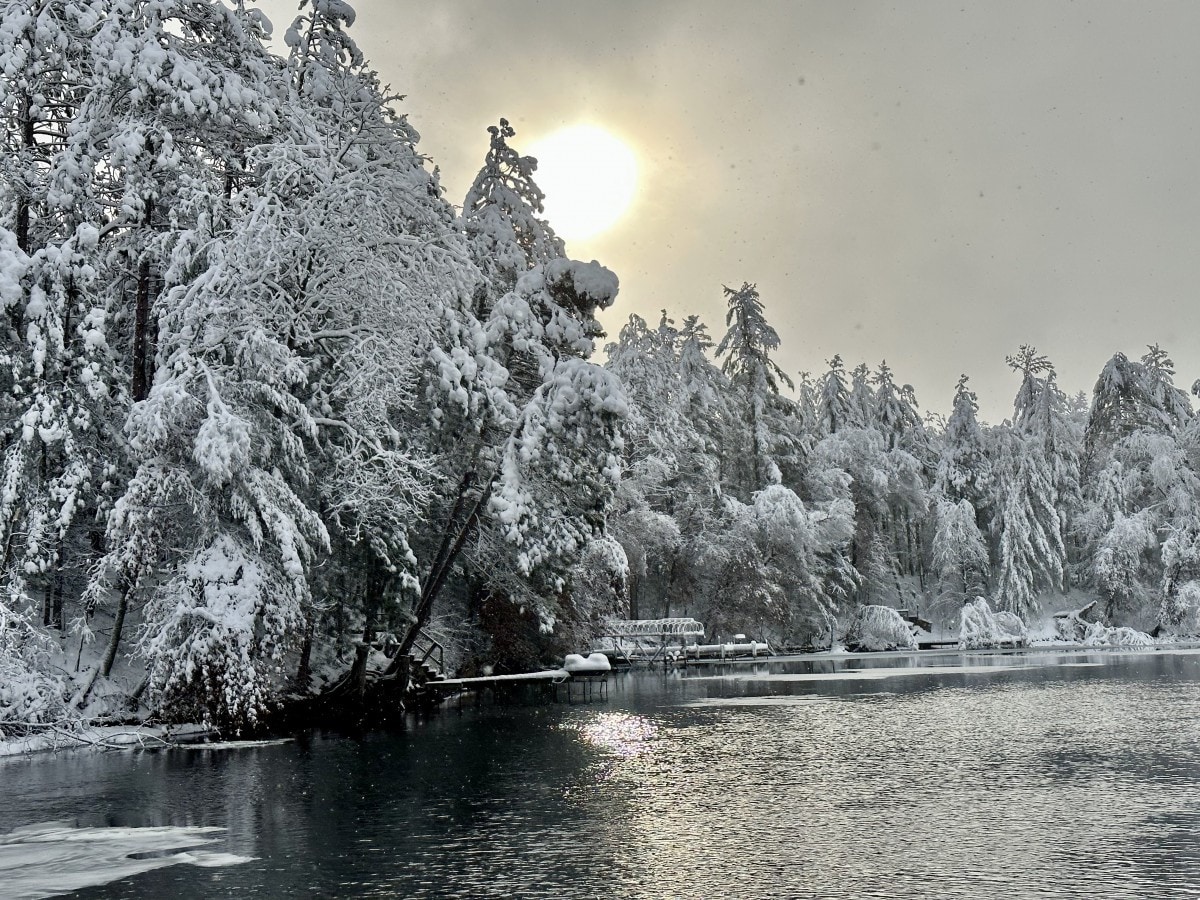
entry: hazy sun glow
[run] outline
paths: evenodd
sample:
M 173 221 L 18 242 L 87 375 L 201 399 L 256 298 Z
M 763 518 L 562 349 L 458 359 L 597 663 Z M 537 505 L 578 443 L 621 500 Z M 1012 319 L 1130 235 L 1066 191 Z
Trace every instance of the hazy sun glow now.
M 637 160 L 629 146 L 604 129 L 589 125 L 576 125 L 564 128 L 535 143 L 527 152 L 538 159 L 538 167 L 534 177 L 546 195 L 545 214 L 554 231 L 566 240 L 591 238 L 607 230 L 617 223 L 632 202 L 637 184 Z

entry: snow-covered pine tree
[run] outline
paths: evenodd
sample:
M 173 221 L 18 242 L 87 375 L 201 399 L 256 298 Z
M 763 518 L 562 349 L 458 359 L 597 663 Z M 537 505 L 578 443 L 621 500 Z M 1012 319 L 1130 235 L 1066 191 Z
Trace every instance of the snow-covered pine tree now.
M 710 557 L 710 543 L 726 527 L 728 510 L 721 500 L 725 495 L 724 486 L 736 480 L 739 448 L 744 445 L 745 428 L 738 393 L 733 390 L 728 377 L 708 357 L 714 346 L 703 323 L 695 316 L 689 316 L 683 322 L 678 339 L 678 377 L 683 420 L 702 441 L 702 451 L 693 458 L 691 473 L 681 466 L 680 489 L 670 501 L 669 510 L 680 531 L 680 544 L 668 574 L 663 615 L 685 610 L 692 599 L 700 596 L 711 586 L 711 572 L 703 562 Z
M 857 572 L 858 601 L 862 603 L 897 601 L 899 597 L 898 579 L 900 568 L 889 524 L 890 512 L 893 507 L 906 508 L 912 504 L 923 508 L 924 492 L 917 469 L 910 456 L 903 451 L 888 453 L 882 436 L 876 429 L 867 427 L 845 427 L 822 437 L 814 452 L 814 468 L 843 473 L 844 482 L 838 495 L 853 504 L 855 526 L 849 550 L 851 563 Z
M 727 331 L 715 350 L 722 359 L 722 368 L 737 395 L 744 423 L 749 466 L 736 485 L 736 492 L 745 497 L 768 485 L 780 483 L 781 473 L 774 457 L 788 437 L 777 424 L 785 402 L 778 396 L 781 383 L 793 388 L 793 382 L 770 357 L 780 344 L 777 332 L 766 320 L 761 300 L 755 284 L 744 283 L 739 289 L 724 287 L 728 308 L 726 316 Z
M 429 519 L 436 524 L 417 551 L 427 562 L 412 626 L 401 643 L 402 650 L 430 615 L 454 568 L 465 562 L 476 611 L 490 588 L 528 607 L 546 628 L 553 624 L 560 595 L 568 587 L 570 564 L 603 527 L 604 513 L 619 476 L 620 421 L 626 409 L 618 380 L 588 359 L 603 333 L 594 316 L 617 295 L 617 276 L 596 262 L 585 263 L 566 258 L 561 244 L 538 215 L 542 194 L 532 179 L 533 163 L 507 145 L 513 129 L 504 121 L 491 132 L 491 147 L 465 205 L 464 220 L 472 255 L 484 269 L 470 301 L 443 310 L 441 339 L 430 353 L 426 388 L 432 444 L 437 450 L 445 491 L 438 494 Z
M 974 507 L 965 498 L 956 502 L 943 498 L 938 501 L 936 511 L 936 528 L 932 544 L 932 565 L 938 581 L 937 602 L 944 615 L 955 612 L 965 603 L 986 594 L 989 569 L 989 556 L 987 544 L 977 525 Z
M 1145 429 L 1159 433 L 1172 432 L 1191 418 L 1191 408 L 1187 395 L 1173 384 L 1173 363 L 1158 346 L 1154 344 L 1140 362 L 1131 360 L 1123 353 L 1116 353 L 1104 366 L 1095 386 L 1085 434 L 1084 474 L 1090 475 L 1103 468 L 1114 445 L 1135 431 Z
M 0 295 L 5 313 L 0 323 L 0 400 L 3 494 L 0 500 L 0 579 L 12 608 L 41 607 L 36 616 L 45 624 L 63 627 L 63 596 L 76 590 L 88 559 L 73 552 L 77 545 L 87 549 L 85 509 L 95 513 L 102 502 L 100 489 L 115 441 L 112 381 L 98 253 L 102 211 L 84 195 L 64 189 L 60 161 L 66 153 L 93 73 L 92 42 L 107 10 L 107 3 L 22 2 L 6 4 L 0 24 L 0 106 L 5 116 L 0 188 Z
M 312 563 L 332 550 L 321 586 L 344 593 L 368 648 L 390 602 L 416 590 L 416 564 L 406 540 L 433 478 L 430 463 L 402 428 L 414 419 L 422 356 L 431 341 L 439 304 L 464 303 L 475 275 L 452 216 L 414 147 L 416 138 L 342 30 L 352 13 L 343 3 L 308 3 L 287 35 L 292 54 L 271 94 L 280 103 L 274 140 L 241 150 L 241 161 L 253 177 L 226 197 L 210 195 L 211 211 L 177 242 L 173 270 L 197 273 L 166 293 L 156 383 L 145 401 L 134 406 L 129 432 L 140 466 L 109 527 L 108 584 L 149 597 L 138 646 L 151 663 L 151 694 L 178 712 L 195 709 L 233 727 L 252 724 L 276 689 L 281 655 L 313 630 Z M 176 515 L 163 524 L 145 512 L 149 502 L 174 504 Z M 165 526 L 177 529 L 170 540 L 154 540 Z
M 629 563 L 629 595 L 631 608 L 637 610 L 650 605 L 651 584 L 673 579 L 675 558 L 680 545 L 680 529 L 670 512 L 675 498 L 671 485 L 681 476 L 680 461 L 704 446 L 698 435 L 689 434 L 678 426 L 691 424 L 683 418 L 677 354 L 678 330 L 664 312 L 657 329 L 650 329 L 642 318 L 634 314 L 620 331 L 617 341 L 606 346 L 606 368 L 620 379 L 626 390 L 629 411 L 624 430 L 623 476 L 609 520 L 610 531 L 623 547 Z
M 1141 359 L 1145 380 L 1144 393 L 1147 399 L 1149 408 L 1157 411 L 1155 418 L 1170 428 L 1179 428 L 1186 426 L 1193 416 L 1191 403 L 1186 391 L 1174 385 L 1175 367 L 1167 352 L 1158 345 L 1149 345 Z
M 404 633 L 419 595 L 423 565 L 416 548 L 429 538 L 423 525 L 436 492 L 439 447 L 430 444 L 429 410 L 422 399 L 432 356 L 451 340 L 456 311 L 468 304 L 479 276 L 461 229 L 417 147 L 419 135 L 397 108 L 403 97 L 387 93 L 347 32 L 354 14 L 343 2 L 310 4 L 287 31 L 293 88 L 311 123 L 292 128 L 289 146 L 275 149 L 281 190 L 293 205 L 283 210 L 278 224 L 290 234 L 293 254 L 277 282 L 290 287 L 281 311 L 291 323 L 291 342 L 312 367 L 307 401 L 317 423 L 323 473 L 316 491 L 333 539 L 333 566 L 324 568 L 321 585 L 332 626 L 351 618 L 358 630 L 352 680 L 359 692 L 365 689 L 369 651 L 380 633 Z M 323 155 L 312 160 L 314 143 Z
M 984 435 L 976 417 L 978 406 L 976 395 L 968 386 L 968 376 L 962 374 L 956 386 L 950 413 L 942 440 L 942 447 L 933 481 L 933 491 L 936 496 L 956 502 L 967 499 L 975 510 L 981 532 L 987 533 L 994 491 L 992 465 L 985 446 Z
M 1063 524 L 1057 505 L 1057 495 L 1041 442 L 1006 426 L 997 429 L 998 504 L 993 524 L 997 534 L 998 556 L 995 608 L 1015 614 L 1027 623 L 1038 610 L 1037 592 L 1044 589 L 1063 590 L 1066 558 L 1066 551 L 1062 536 Z
M 625 431 L 624 473 L 610 520 L 611 531 L 622 543 L 630 559 L 630 601 L 640 610 L 666 616 L 682 608 L 700 576 L 696 563 L 701 553 L 697 546 L 720 515 L 720 451 L 730 398 L 727 379 L 703 354 L 711 345 L 703 325 L 691 316 L 679 330 L 663 311 L 658 328 L 651 330 L 638 316 L 632 316 L 615 343 L 608 346 L 608 368 L 625 384 L 630 411 Z
M 820 430 L 817 393 L 817 385 L 810 372 L 806 371 L 799 371 L 795 389 L 796 398 L 795 402 L 797 423 L 801 433 L 815 440 Z
M 90 550 L 88 513 L 99 511 L 108 458 L 117 442 L 111 424 L 122 416 L 112 411 L 113 395 L 98 275 L 97 248 L 101 215 L 83 196 L 56 189 L 56 162 L 64 155 L 79 108 L 92 77 L 91 42 L 107 11 L 108 3 L 40 2 L 6 3 L 0 17 L 0 104 L 4 117 L 3 145 L 0 149 L 0 275 L 0 446 L 4 490 L 0 505 L 0 670 L 0 710 L 7 721 L 59 721 L 66 715 L 64 679 L 47 664 L 50 645 L 35 623 L 62 627 L 67 617 L 66 601 L 78 591 Z
M 719 492 L 723 478 L 721 473 L 727 463 L 723 449 L 732 446 L 735 442 L 732 432 L 742 430 L 733 406 L 734 398 L 728 377 L 708 357 L 714 347 L 706 326 L 694 315 L 685 318 L 680 328 L 677 340 L 678 374 L 680 397 L 684 418 L 702 439 L 706 457 L 718 467 L 713 491 Z
M 55 184 L 66 193 L 80 193 L 104 208 L 109 263 L 119 271 L 122 307 L 113 314 L 116 341 L 128 365 L 128 388 L 134 403 L 147 397 L 152 380 L 159 297 L 191 272 L 166 265 L 180 234 L 213 210 L 213 199 L 226 196 L 241 176 L 244 147 L 262 140 L 278 121 L 278 69 L 263 46 L 264 24 L 261 17 L 231 9 L 214 0 L 113 0 L 91 46 L 93 74 Z
M 1171 520 L 1166 526 L 1166 537 L 1161 546 L 1162 575 L 1160 608 L 1156 623 L 1170 633 L 1190 635 L 1200 633 L 1200 508 L 1199 484 L 1187 476 L 1200 472 L 1200 416 L 1192 416 L 1176 437 L 1184 465 L 1183 482 L 1172 491 L 1177 499 Z M 1193 393 L 1200 391 L 1200 381 L 1193 386 Z
M 940 452 L 930 487 L 930 502 L 936 517 L 931 545 L 931 556 L 938 579 L 939 607 L 948 622 L 957 616 L 962 601 L 974 599 L 986 585 L 990 566 L 986 537 L 994 512 L 994 478 L 992 461 L 987 452 L 983 432 L 976 418 L 978 408 L 976 396 L 969 388 L 967 375 L 962 375 L 956 385 L 951 413 L 942 432 Z M 985 551 L 981 560 L 977 549 L 981 543 Z M 972 521 L 969 525 L 963 519 L 969 513 Z
M 543 217 L 545 196 L 533 177 L 537 167 L 536 158 L 521 155 L 506 142 L 516 134 L 507 119 L 501 118 L 497 126 L 489 126 L 490 146 L 483 165 L 463 201 L 463 216 L 474 258 L 485 278 L 478 283 L 474 313 L 481 319 L 486 318 L 497 300 L 516 286 L 517 279 L 529 269 L 566 256 L 565 246 Z
M 876 398 L 870 368 L 864 363 L 858 363 L 850 373 L 849 402 L 853 420 L 861 427 L 874 423 L 876 416 Z
M 562 589 L 565 575 L 561 565 L 569 565 L 594 534 L 603 530 L 604 514 L 620 475 L 621 422 L 627 410 L 621 383 L 603 368 L 589 361 L 595 337 L 601 333 L 593 314 L 611 303 L 617 292 L 617 277 L 597 263 L 560 259 L 536 268 L 520 279 L 516 289 L 500 299 L 488 322 L 494 345 L 513 348 L 509 371 L 537 371 L 540 380 L 528 395 L 517 376 L 509 380 L 510 400 L 522 401 L 509 434 L 501 446 L 489 508 L 490 516 L 509 545 L 516 549 L 516 569 L 527 576 L 537 573 L 554 592 Z M 543 608 L 547 619 L 552 616 L 553 600 Z
M 2 179 L 0 189 L 4 226 L 13 230 L 19 250 L 28 254 L 56 239 L 64 239 L 63 208 L 49 199 L 50 177 L 54 158 L 66 148 L 71 126 L 91 76 L 90 42 L 108 10 L 108 0 L 72 3 L 32 0 L 6 3 L 0 23 L 0 56 L 4 61 L 0 84 L 0 107 L 4 115 Z
M 1059 389 L 1053 364 L 1029 345 L 1022 345 L 1016 354 L 1006 358 L 1008 365 L 1022 375 L 1022 381 L 1014 401 L 1013 427 L 1031 440 L 1031 452 L 1040 452 L 1049 471 L 1054 493 L 1054 503 L 1059 512 L 1062 542 L 1068 551 L 1068 563 L 1078 567 L 1080 553 L 1072 548 L 1071 537 L 1081 501 L 1080 462 L 1083 435 L 1082 430 L 1070 415 L 1066 395 Z
M 1188 556 L 1189 537 L 1200 491 L 1200 471 L 1190 447 L 1194 419 L 1187 396 L 1173 384 L 1173 363 L 1159 347 L 1151 346 L 1139 362 L 1118 353 L 1106 364 L 1096 384 L 1085 436 L 1083 499 L 1077 530 L 1090 566 L 1091 581 L 1104 595 L 1106 616 L 1115 624 L 1130 623 L 1146 629 L 1156 622 L 1170 626 L 1177 604 L 1171 592 L 1174 586 L 1189 580 L 1180 565 Z
M 819 439 L 808 470 L 809 496 L 820 496 L 825 492 L 816 487 L 822 479 L 830 484 L 832 495 L 852 499 L 855 512 L 855 530 L 850 550 L 861 603 L 902 602 L 902 576 L 921 574 L 922 554 L 919 524 L 926 514 L 925 464 L 909 451 L 929 452 L 911 388 L 896 386 L 886 362 L 874 376 L 864 364 L 854 368 L 848 390 L 841 356 L 835 356 L 815 388 Z M 828 476 L 837 470 L 848 483 L 840 490 Z
M 1040 404 L 1047 378 L 1053 371 L 1053 366 L 1047 356 L 1038 354 L 1036 348 L 1030 345 L 1021 345 L 1015 354 L 1006 356 L 1006 364 L 1023 377 L 1014 400 L 1014 412 L 1013 425 L 1021 431 L 1026 432 L 1031 430 L 1031 423 Z
M 1161 600 L 1156 624 L 1173 634 L 1193 636 L 1200 633 L 1200 520 L 1192 519 L 1170 527 L 1167 538 L 1162 545 L 1162 574 Z
M 10 4 L 4 19 L 5 99 L 22 109 L 5 164 L 9 171 L 23 170 L 10 210 L 21 267 L 20 289 L 7 307 L 19 338 L 6 349 L 21 427 L 6 444 L 4 466 L 7 485 L 0 528 L 23 530 L 20 543 L 6 540 L 10 592 L 21 593 L 41 579 L 51 618 L 60 621 L 64 576 L 84 570 L 100 539 L 77 522 L 102 516 L 129 473 L 118 432 L 130 397 L 144 398 L 151 377 L 158 295 L 168 274 L 167 256 L 211 193 L 219 194 L 243 131 L 269 124 L 262 114 L 271 104 L 261 90 L 270 71 L 253 17 L 211 2 L 128 2 Z M 83 587 L 77 573 L 68 593 Z
M 836 355 L 827 362 L 829 369 L 817 379 L 816 391 L 817 413 L 819 428 L 823 434 L 832 434 L 844 428 L 859 427 L 865 424 L 857 415 L 855 407 L 851 401 L 844 364 L 840 355 Z
M 927 516 L 927 486 L 934 464 L 929 438 L 920 415 L 914 389 L 908 384 L 896 385 L 890 368 L 884 360 L 870 379 L 875 391 L 872 417 L 868 424 L 882 435 L 892 472 L 891 481 L 893 485 L 887 527 L 901 572 L 908 576 L 921 576 L 923 572 L 923 524 Z
M 885 360 L 870 378 L 875 390 L 872 415 L 868 421 L 883 435 L 888 450 L 902 448 L 921 460 L 928 455 L 928 443 L 914 390 L 910 384 L 896 385 L 892 371 Z

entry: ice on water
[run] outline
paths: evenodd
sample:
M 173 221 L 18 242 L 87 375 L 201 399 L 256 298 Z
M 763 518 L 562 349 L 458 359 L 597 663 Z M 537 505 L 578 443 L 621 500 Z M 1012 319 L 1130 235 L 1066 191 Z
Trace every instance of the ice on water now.
M 78 827 L 65 823 L 44 823 L 19 828 L 0 836 L 0 883 L 5 897 L 11 900 L 35 900 L 110 882 L 171 865 L 188 864 L 204 867 L 232 865 L 247 862 L 252 858 L 205 848 L 217 841 L 225 829 L 217 827 L 180 826 L 132 827 Z

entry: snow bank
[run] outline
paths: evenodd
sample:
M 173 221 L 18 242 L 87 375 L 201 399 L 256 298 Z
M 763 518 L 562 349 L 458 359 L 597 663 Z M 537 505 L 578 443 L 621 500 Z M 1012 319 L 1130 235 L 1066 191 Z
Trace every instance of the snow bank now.
M 894 608 L 875 605 L 869 605 L 861 608 L 856 614 L 845 637 L 845 644 L 848 649 L 856 652 L 907 649 L 916 650 L 918 645 L 910 626 Z
M 963 604 L 960 618 L 959 649 L 986 649 L 1021 646 L 1027 643 L 1028 633 L 1025 625 L 1016 615 L 1003 611 L 993 611 L 985 598 L 979 597 Z
M 123 750 L 203 748 L 219 749 L 268 745 L 282 741 L 247 741 L 215 743 L 200 743 L 215 734 L 210 728 L 197 724 L 168 726 L 124 725 L 93 727 L 80 727 L 76 722 L 26 729 L 26 733 L 0 740 L 0 758 L 39 752 L 81 749 Z
M 1116 627 L 1108 627 L 1100 623 L 1093 623 L 1087 627 L 1082 643 L 1086 646 L 1133 647 L 1151 646 L 1156 642 L 1147 634 L 1126 626 Z
M 210 867 L 245 863 L 253 858 L 198 848 L 214 843 L 225 829 L 217 827 L 95 827 L 77 828 L 59 822 L 22 827 L 0 837 L 0 883 L 5 897 L 23 900 L 55 896 L 181 863 Z
M 1057 640 L 1075 643 L 1082 642 L 1093 624 L 1097 624 L 1101 617 L 1096 610 L 1097 602 L 1093 601 L 1079 609 L 1065 611 L 1054 614 L 1053 621 Z
M 1142 647 L 1155 645 L 1155 641 L 1150 635 L 1129 627 L 1108 627 L 1101 619 L 1096 600 L 1078 610 L 1061 612 L 1054 615 L 1055 636 L 1061 641 L 1082 644 L 1086 646 L 1131 647 Z

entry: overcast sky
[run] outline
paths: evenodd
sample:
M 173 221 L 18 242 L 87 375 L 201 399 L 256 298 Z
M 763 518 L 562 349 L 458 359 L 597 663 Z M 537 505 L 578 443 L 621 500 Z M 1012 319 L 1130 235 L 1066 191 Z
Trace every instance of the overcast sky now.
M 1090 391 L 1102 364 L 1118 349 L 1136 357 L 1155 341 L 1171 352 L 1184 387 L 1200 376 L 1200 102 L 1200 5 L 1192 2 L 931 2 L 911 3 L 693 2 L 598 0 L 592 2 L 351 0 L 359 15 L 352 33 L 383 78 L 408 98 L 404 106 L 456 203 L 460 202 L 488 147 L 486 127 L 505 115 L 518 130 L 511 144 L 519 150 L 563 125 L 587 122 L 608 128 L 636 150 L 643 173 L 635 206 L 621 224 L 600 238 L 567 245 L 575 258 L 597 259 L 619 273 L 622 295 L 603 321 L 613 337 L 632 311 L 654 322 L 663 307 L 676 318 L 697 312 L 717 339 L 725 331 L 722 286 L 754 281 L 783 343 L 777 358 L 786 371 L 820 373 L 835 352 L 852 364 L 886 359 L 899 380 L 913 383 L 923 407 L 946 413 L 958 374 L 969 373 L 987 420 L 1008 416 L 1017 381 L 1003 361 L 1020 343 L 1032 343 L 1056 363 L 1063 388 Z M 263 3 L 281 34 L 295 3 Z

